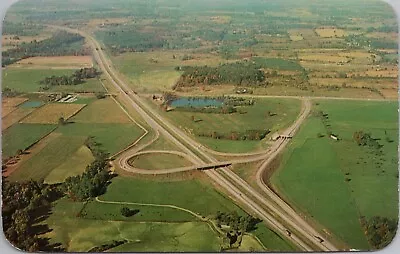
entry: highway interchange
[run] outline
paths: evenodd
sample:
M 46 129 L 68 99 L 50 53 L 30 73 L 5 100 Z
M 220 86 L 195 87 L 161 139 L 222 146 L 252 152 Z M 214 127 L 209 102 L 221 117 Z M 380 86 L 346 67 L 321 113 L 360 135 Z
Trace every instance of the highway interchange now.
M 154 110 L 123 81 L 119 78 L 110 61 L 106 56 L 100 44 L 89 33 L 69 28 L 52 26 L 53 28 L 66 30 L 72 32 L 78 33 L 85 37 L 93 50 L 93 55 L 99 66 L 109 81 L 119 93 L 116 99 L 121 103 L 134 109 L 154 132 L 154 136 L 143 145 L 138 142 L 151 132 L 139 124 L 145 132 L 130 148 L 117 156 L 116 161 L 119 167 L 130 172 L 140 173 L 163 174 L 191 170 L 206 165 L 235 164 L 256 161 L 261 161 L 262 163 L 257 172 L 257 184 L 261 193 L 247 183 L 227 167 L 221 167 L 217 170 L 202 170 L 205 174 L 228 193 L 230 197 L 243 206 L 249 212 L 263 220 L 268 226 L 293 243 L 300 249 L 306 251 L 338 251 L 339 249 L 324 236 L 316 230 L 283 200 L 271 190 L 263 180 L 263 173 L 270 163 L 285 147 L 291 139 L 282 138 L 277 140 L 266 151 L 239 155 L 233 154 L 234 159 L 222 162 L 213 157 L 214 153 L 197 142 L 180 129 L 171 124 Z M 162 170 L 152 170 L 136 169 L 129 165 L 128 160 L 133 156 L 140 154 L 142 150 L 157 140 L 160 135 L 174 143 L 182 151 L 178 154 L 193 163 L 195 167 L 190 167 Z M 310 112 L 311 108 L 310 98 L 300 98 L 302 102 L 302 111 L 294 124 L 282 132 L 283 136 L 293 136 Z

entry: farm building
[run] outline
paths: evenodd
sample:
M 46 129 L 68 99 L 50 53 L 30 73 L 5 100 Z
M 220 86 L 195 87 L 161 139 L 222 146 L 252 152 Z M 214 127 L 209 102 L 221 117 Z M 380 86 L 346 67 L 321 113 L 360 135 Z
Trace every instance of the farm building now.
M 332 134 L 331 133 L 330 138 L 331 138 L 337 141 L 340 139 L 336 136 L 338 135 Z

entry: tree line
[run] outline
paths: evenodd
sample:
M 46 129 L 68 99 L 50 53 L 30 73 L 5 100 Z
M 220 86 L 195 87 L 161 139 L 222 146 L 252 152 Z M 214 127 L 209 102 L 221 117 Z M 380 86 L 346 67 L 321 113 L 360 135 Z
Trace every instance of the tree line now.
M 92 67 L 93 68 L 83 68 L 74 72 L 73 74 L 69 76 L 65 75 L 61 76 L 56 76 L 46 77 L 44 80 L 40 81 L 40 84 L 45 85 L 41 88 L 44 90 L 48 90 L 51 86 L 60 86 L 73 85 L 77 85 L 82 83 L 87 79 L 94 78 L 100 75 L 101 73 L 96 70 L 96 69 Z
M 381 249 L 385 247 L 390 244 L 392 240 L 393 240 L 397 230 L 398 221 L 394 219 L 390 219 L 383 217 L 377 216 L 373 216 L 368 220 L 364 217 L 361 218 L 361 223 L 365 231 L 367 238 L 373 249 Z
M 262 130 L 246 130 L 242 132 L 234 131 L 223 133 L 222 133 L 215 131 L 204 132 L 200 131 L 194 131 L 197 136 L 203 137 L 207 137 L 215 139 L 237 140 L 262 140 L 270 131 L 269 129 L 266 129 Z
M 19 61 L 26 58 L 38 56 L 52 56 L 75 55 L 88 55 L 91 53 L 83 48 L 84 38 L 78 34 L 74 34 L 63 31 L 59 31 L 50 38 L 40 41 L 33 40 L 32 42 L 28 43 L 23 43 L 16 47 L 3 52 L 2 53 L 2 66 L 4 67 Z
M 104 194 L 106 190 L 110 180 L 113 176 L 109 170 L 108 154 L 99 148 L 100 144 L 95 142 L 91 136 L 85 143 L 85 144 L 92 152 L 95 158 L 93 162 L 87 166 L 86 170 L 80 175 L 68 177 L 63 184 L 62 188 L 64 193 L 71 199 L 75 201 L 84 201 L 98 196 Z

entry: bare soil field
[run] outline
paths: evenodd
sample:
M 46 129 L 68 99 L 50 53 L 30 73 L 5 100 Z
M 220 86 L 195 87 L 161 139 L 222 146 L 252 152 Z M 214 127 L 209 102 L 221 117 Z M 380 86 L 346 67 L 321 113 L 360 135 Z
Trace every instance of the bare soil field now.
M 16 106 L 17 106 L 23 103 L 28 100 L 28 98 L 20 97 L 5 97 L 3 98 L 2 99 L 2 110 L 1 117 L 3 118 L 15 110 L 16 110 Z
M 331 54 L 311 53 L 304 54 L 300 53 L 298 56 L 299 60 L 302 61 L 310 61 L 323 62 L 334 63 L 345 62 L 349 60 L 348 57 L 344 56 L 340 56 L 335 54 Z
M 21 123 L 28 123 L 51 124 L 57 124 L 61 116 L 66 120 L 79 112 L 83 108 L 87 105 L 85 104 L 71 104 L 51 103 L 53 104 L 48 104 L 40 108 L 22 120 Z
M 53 56 L 51 57 L 33 57 L 24 59 L 10 66 L 17 67 L 35 69 L 39 69 L 43 68 L 48 69 L 57 69 L 55 68 L 67 69 L 89 68 L 93 66 L 93 61 L 91 56 Z
M 4 35 L 3 34 L 1 44 L 2 42 L 2 46 L 6 46 L 13 47 L 20 45 L 22 43 L 29 43 L 35 40 L 37 41 L 41 41 L 47 39 L 51 37 L 51 34 L 48 34 L 44 33 L 36 36 L 24 36 L 8 35 Z

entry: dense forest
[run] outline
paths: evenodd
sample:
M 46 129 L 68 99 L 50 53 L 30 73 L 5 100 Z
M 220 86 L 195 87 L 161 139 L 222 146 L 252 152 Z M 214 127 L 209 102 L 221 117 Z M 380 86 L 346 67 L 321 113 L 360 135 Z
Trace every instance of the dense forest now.
M 40 250 L 45 251 L 61 251 L 57 245 L 50 245 L 47 238 L 39 238 L 38 235 L 46 232 L 49 230 L 46 225 L 37 224 L 47 216 L 51 208 L 51 202 L 60 197 L 57 187 L 43 184 L 43 182 L 32 181 L 22 182 L 10 182 L 3 178 L 2 199 L 3 201 L 2 210 L 3 230 L 7 239 L 16 247 L 24 251 L 35 252 Z
M 224 64 L 216 67 L 202 66 L 192 66 L 176 67 L 176 70 L 183 71 L 183 73 L 177 83 L 175 84 L 174 89 L 177 89 L 182 86 L 213 85 L 229 84 L 240 85 L 258 85 L 262 84 L 265 80 L 265 74 L 261 69 L 261 65 L 253 63 L 243 62 L 238 62 L 234 63 Z
M 40 81 L 40 84 L 45 85 L 41 88 L 44 90 L 48 90 L 51 86 L 60 86 L 73 85 L 77 85 L 82 83 L 87 79 L 98 77 L 101 73 L 99 72 L 94 68 L 82 68 L 82 69 L 75 71 L 72 75 L 68 76 L 67 75 L 61 76 L 56 76 L 46 77 L 44 80 Z
M 10 49 L 6 51 L 2 52 L 2 67 L 12 64 L 26 58 L 37 56 L 51 56 L 74 55 L 88 55 L 90 52 L 83 47 L 84 41 L 84 37 L 77 34 L 73 34 L 65 32 L 58 32 L 51 37 L 51 38 L 40 41 L 33 41 L 29 43 L 23 43 L 17 47 Z

